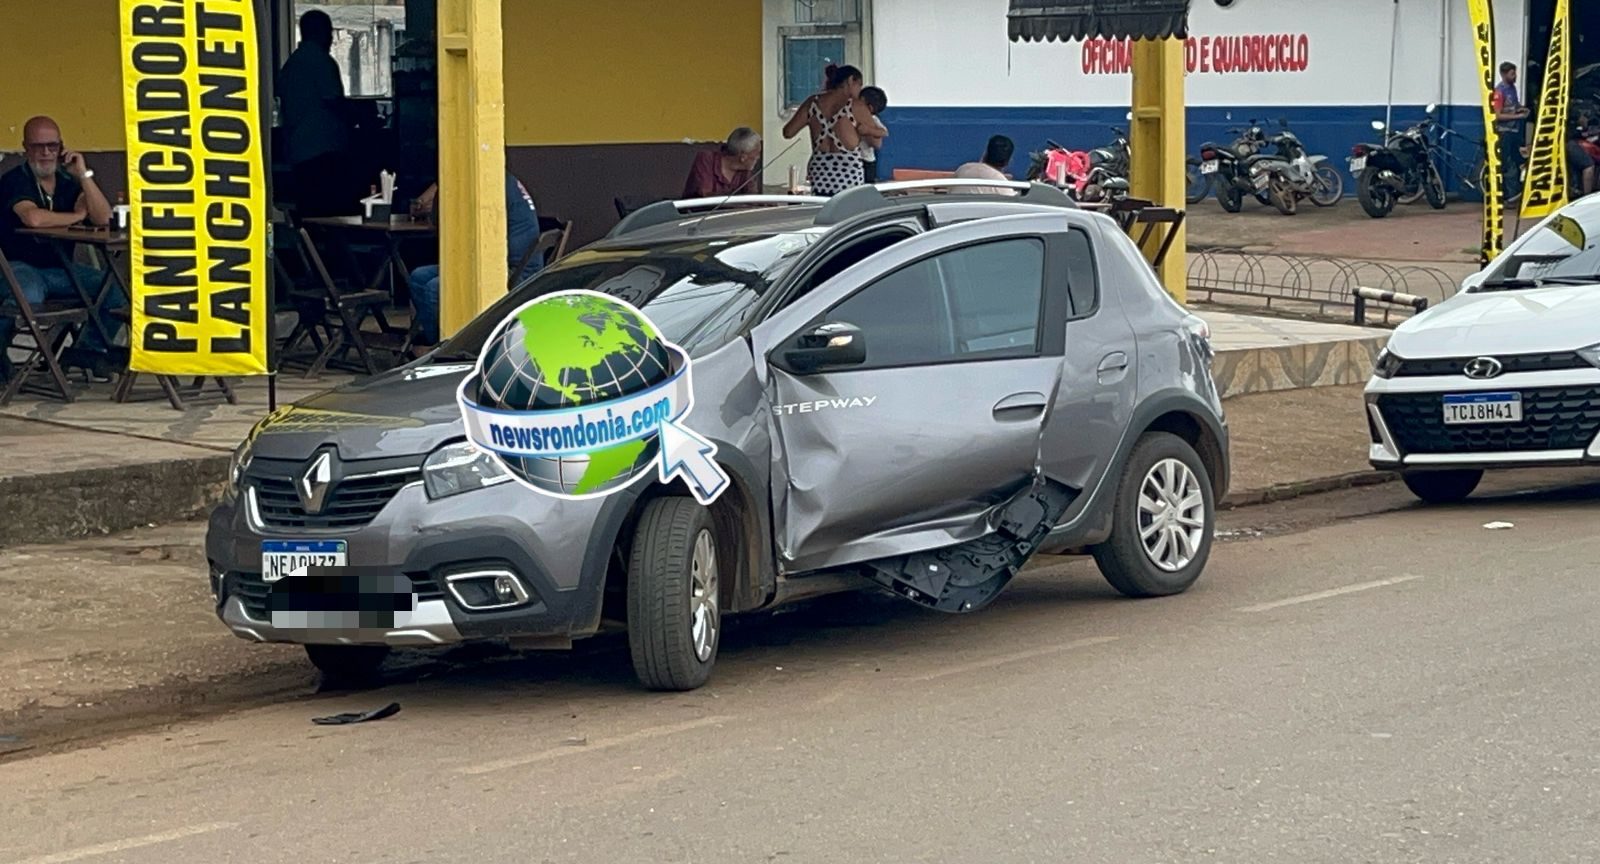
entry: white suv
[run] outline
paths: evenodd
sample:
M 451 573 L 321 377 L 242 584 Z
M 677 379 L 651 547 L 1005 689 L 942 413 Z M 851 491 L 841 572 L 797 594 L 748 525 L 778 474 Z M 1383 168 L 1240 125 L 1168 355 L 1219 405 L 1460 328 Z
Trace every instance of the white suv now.
M 1466 279 L 1462 292 L 1398 326 L 1381 355 L 1365 393 L 1371 440 L 1369 460 L 1378 469 L 1399 471 L 1412 493 L 1434 503 L 1464 499 L 1474 491 L 1486 469 L 1600 463 L 1600 195 L 1591 195 L 1560 209 L 1510 245 L 1487 269 Z

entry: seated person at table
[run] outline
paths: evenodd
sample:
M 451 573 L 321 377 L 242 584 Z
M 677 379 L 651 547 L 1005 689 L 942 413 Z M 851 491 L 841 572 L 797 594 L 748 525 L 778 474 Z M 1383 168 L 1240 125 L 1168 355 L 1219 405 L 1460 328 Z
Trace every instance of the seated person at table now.
M 508 171 L 505 178 L 507 225 L 507 261 L 508 275 L 514 272 L 532 245 L 537 242 L 540 233 L 537 211 L 531 196 L 519 180 Z M 412 303 L 416 316 L 413 329 L 418 332 L 414 354 L 421 355 L 439 342 L 440 284 L 440 267 L 434 264 L 414 268 L 408 280 Z M 437 204 L 438 187 L 435 182 L 419 196 L 413 207 L 414 216 L 432 212 Z M 514 282 L 519 283 L 537 273 L 544 263 L 535 256 Z
M 759 134 L 747 127 L 740 127 L 732 132 L 727 140 L 716 150 L 703 150 L 696 155 L 685 184 L 684 197 L 689 199 L 727 196 L 731 194 L 759 194 L 762 190 L 749 181 L 760 156 L 762 140 Z
M 0 247 L 9 262 L 21 292 L 32 306 L 51 300 L 81 302 L 61 258 L 49 241 L 16 233 L 21 229 L 64 228 L 87 222 L 100 227 L 109 226 L 112 208 L 80 153 L 64 148 L 60 128 L 49 117 L 35 117 L 25 123 L 23 141 L 25 162 L 0 177 Z M 62 357 L 70 365 L 86 368 L 97 378 L 108 378 L 110 368 L 102 335 L 92 324 L 86 325 L 73 349 Z M 97 299 L 104 273 L 93 268 L 72 264 L 75 277 L 89 297 Z M 118 289 L 109 291 L 100 315 L 106 333 L 114 336 L 119 325 L 109 314 L 112 309 L 125 308 L 127 300 Z M 14 317 L 0 317 L 0 358 L 11 343 L 16 324 Z M 0 299 L 11 305 L 10 287 L 0 283 Z

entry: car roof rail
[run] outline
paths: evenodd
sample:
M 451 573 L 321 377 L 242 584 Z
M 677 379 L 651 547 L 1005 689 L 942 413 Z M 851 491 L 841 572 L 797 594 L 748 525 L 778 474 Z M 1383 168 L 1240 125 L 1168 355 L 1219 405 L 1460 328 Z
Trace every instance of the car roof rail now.
M 606 236 L 609 239 L 646 228 L 671 222 L 694 213 L 771 206 L 796 206 L 825 204 L 828 199 L 816 196 L 754 194 L 660 201 L 650 204 L 629 214 L 616 224 Z
M 889 206 L 895 203 L 886 193 L 937 191 L 957 192 L 1001 188 L 1020 191 L 1020 195 L 1000 199 L 1007 201 L 1050 205 L 1076 209 L 1080 206 L 1062 190 L 1052 185 L 1037 182 L 959 178 L 947 178 L 888 182 L 854 187 L 829 199 L 813 222 L 818 226 L 833 225 L 874 210 Z

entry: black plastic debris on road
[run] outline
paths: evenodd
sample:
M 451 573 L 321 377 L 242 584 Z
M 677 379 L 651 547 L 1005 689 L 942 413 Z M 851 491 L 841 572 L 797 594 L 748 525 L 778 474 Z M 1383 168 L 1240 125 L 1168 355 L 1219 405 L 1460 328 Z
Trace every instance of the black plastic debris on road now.
M 350 712 L 313 718 L 312 723 L 320 725 L 343 725 L 384 719 L 398 713 L 401 709 L 400 703 L 395 702 L 376 710 L 365 712 Z

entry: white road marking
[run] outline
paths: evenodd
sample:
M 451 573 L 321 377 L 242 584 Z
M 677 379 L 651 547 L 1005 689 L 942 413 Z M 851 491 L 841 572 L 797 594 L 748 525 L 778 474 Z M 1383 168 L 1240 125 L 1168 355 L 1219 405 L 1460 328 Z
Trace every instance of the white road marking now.
M 159 833 L 89 846 L 16 861 L 11 864 L 64 864 L 99 855 L 123 852 L 235 827 L 238 823 L 221 822 L 195 825 Z
M 1266 611 L 1287 606 L 1317 601 L 1347 594 L 1379 588 L 1421 579 L 1422 575 L 1408 575 L 1399 577 L 1354 584 L 1342 587 L 1288 598 L 1261 604 L 1239 608 L 1235 611 L 1250 613 Z
M 1103 636 L 1101 637 L 1090 637 L 1062 644 L 1033 649 L 1026 651 L 984 659 L 965 664 L 946 667 L 934 672 L 908 679 L 912 681 L 927 681 L 991 668 L 1002 665 L 1045 656 L 1066 651 L 1115 641 L 1121 637 Z
M 714 716 L 680 723 L 649 728 L 607 739 L 601 739 L 585 745 L 566 745 L 524 755 L 458 768 L 458 773 L 476 775 L 572 756 L 585 754 L 646 740 L 729 722 L 735 718 L 723 716 Z

